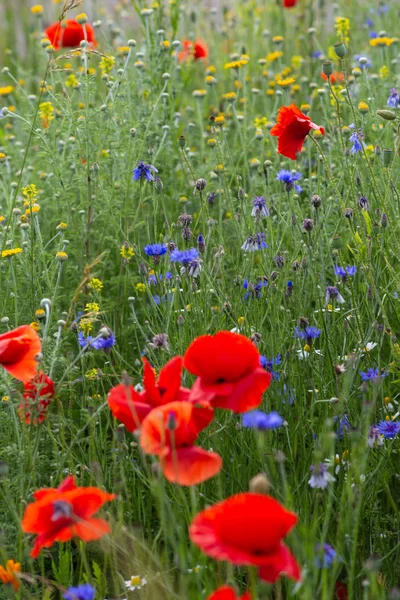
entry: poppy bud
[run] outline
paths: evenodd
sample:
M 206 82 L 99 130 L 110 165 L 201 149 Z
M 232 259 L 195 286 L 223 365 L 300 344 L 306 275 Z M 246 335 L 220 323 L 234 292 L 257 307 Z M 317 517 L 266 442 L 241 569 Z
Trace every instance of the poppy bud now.
M 384 228 L 386 228 L 388 224 L 388 221 L 386 213 L 382 213 L 381 220 L 381 226 Z
M 270 489 L 270 483 L 265 473 L 260 473 L 255 476 L 250 480 L 249 485 L 249 491 L 253 493 L 268 494 Z
M 347 50 L 346 46 L 343 42 L 339 42 L 335 44 L 334 45 L 334 50 L 336 55 L 340 58 L 344 58 L 347 54 Z
M 397 119 L 396 118 L 396 116 L 394 112 L 386 109 L 382 109 L 384 110 L 379 110 L 377 111 L 377 115 L 386 120 L 390 120 L 389 121 Z
M 393 158 L 393 150 L 391 149 L 383 149 L 382 152 L 382 161 L 385 167 L 389 167 L 392 162 Z
M 333 74 L 333 67 L 332 62 L 328 61 L 327 61 L 322 64 L 323 69 L 323 73 L 328 77 Z
M 179 138 L 179 144 L 180 148 L 184 149 L 186 145 L 186 140 L 184 136 L 182 134 Z

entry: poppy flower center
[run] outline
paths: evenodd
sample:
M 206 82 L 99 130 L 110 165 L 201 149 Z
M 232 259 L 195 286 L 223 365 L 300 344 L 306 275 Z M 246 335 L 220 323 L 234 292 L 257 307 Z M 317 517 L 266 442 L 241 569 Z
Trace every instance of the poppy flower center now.
M 50 521 L 56 522 L 62 519 L 70 519 L 73 514 L 73 509 L 72 504 L 64 500 L 55 500 L 52 504 L 53 510 L 53 514 Z

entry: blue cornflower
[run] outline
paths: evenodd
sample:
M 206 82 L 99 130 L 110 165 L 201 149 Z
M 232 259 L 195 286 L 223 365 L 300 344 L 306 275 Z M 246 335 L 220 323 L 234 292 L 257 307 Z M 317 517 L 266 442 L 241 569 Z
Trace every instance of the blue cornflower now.
M 368 17 L 367 16 L 365 23 L 368 27 L 372 27 L 374 25 L 374 21 Z
M 311 54 L 312 58 L 316 58 L 317 59 L 321 57 L 322 55 L 323 57 L 323 52 L 320 50 L 316 50 Z
M 264 278 L 260 278 L 256 285 L 253 284 L 246 278 L 243 283 L 243 288 L 248 290 L 243 299 L 246 300 L 251 297 L 261 298 L 261 294 L 262 288 L 268 285 L 268 281 Z
M 274 358 L 270 359 L 262 355 L 260 355 L 260 365 L 270 373 L 272 374 L 273 378 L 279 381 L 280 377 L 280 373 L 274 370 L 274 366 L 277 366 L 281 364 L 281 355 L 279 354 Z
M 315 557 L 315 563 L 318 568 L 330 568 L 335 560 L 337 553 L 335 549 L 331 546 L 326 543 L 324 544 L 317 544 L 315 551 L 318 556 Z
M 386 438 L 390 439 L 395 437 L 400 431 L 400 421 L 380 421 L 376 427 L 378 433 Z
M 251 214 L 252 217 L 265 217 L 269 216 L 269 211 L 266 205 L 266 199 L 262 196 L 255 196 L 253 199 L 253 208 Z
M 314 489 L 325 489 L 331 481 L 335 481 L 335 477 L 330 474 L 327 469 L 327 465 L 324 463 L 319 463 L 310 467 L 311 475 L 308 484 Z
M 114 334 L 108 328 L 104 328 L 110 335 L 94 338 L 93 336 L 89 336 L 85 338 L 82 332 L 78 332 L 78 342 L 81 347 L 88 347 L 98 350 L 102 349 L 107 350 L 114 346 L 116 342 Z
M 370 31 L 369 33 L 369 37 L 372 39 L 376 39 L 378 37 L 378 33 L 375 31 Z
M 137 167 L 132 171 L 133 175 L 132 174 L 132 179 L 137 181 L 143 179 L 151 182 L 156 180 L 151 172 L 158 173 L 158 171 L 155 167 L 150 164 L 146 164 L 142 161 L 140 161 Z
M 294 183 L 302 178 L 302 174 L 299 172 L 292 173 L 291 171 L 285 170 L 280 170 L 277 175 L 276 179 L 283 182 L 285 186 L 286 191 L 290 191 L 294 188 L 299 193 L 301 193 L 302 189 L 300 185 Z
M 199 257 L 199 251 L 195 248 L 191 248 L 186 250 L 181 251 L 177 249 L 173 250 L 170 255 L 170 260 L 174 262 L 179 262 L 185 265 L 195 260 Z
M 396 88 L 392 88 L 390 91 L 389 96 L 387 102 L 387 107 L 391 108 L 398 109 L 400 104 L 400 96 Z
M 63 595 L 64 600 L 93 600 L 95 595 L 95 591 L 94 587 L 89 584 L 81 584 L 75 587 L 71 586 L 67 590 Z
M 150 244 L 145 246 L 144 250 L 147 255 L 152 257 L 155 258 L 161 257 L 163 255 L 167 253 L 167 249 L 165 245 L 161 244 Z
M 151 285 L 155 285 L 159 283 L 161 284 L 164 278 L 166 280 L 171 280 L 173 276 L 171 272 L 167 271 L 164 276 L 161 274 L 157 275 L 153 274 L 148 277 L 148 283 Z
M 344 429 L 351 429 L 351 425 L 348 419 L 348 415 L 344 413 L 343 417 L 339 417 L 339 416 L 334 417 L 334 422 L 339 424 L 338 425 L 338 432 L 339 438 L 343 438 L 344 434 Z
M 357 271 L 357 267 L 355 266 L 342 267 L 340 266 L 335 266 L 334 269 L 335 275 L 345 278 L 348 276 L 353 276 L 355 275 Z
M 364 142 L 362 141 L 363 135 L 361 131 L 362 130 L 356 130 L 356 128 L 354 124 L 349 125 L 349 129 L 354 129 L 355 131 L 350 135 L 349 140 L 353 145 L 351 149 L 350 150 L 351 153 L 357 153 L 362 151 L 364 147 Z
M 341 304 L 345 302 L 344 298 L 342 297 L 337 287 L 333 286 L 328 286 L 325 295 L 325 304 L 329 304 L 331 300 L 335 300 L 340 304 Z
M 242 245 L 241 249 L 246 252 L 254 252 L 258 250 L 262 250 L 268 247 L 267 243 L 265 241 L 265 233 L 257 233 L 252 235 L 248 237 Z
M 304 339 L 309 340 L 311 340 L 319 338 L 321 333 L 321 330 L 313 326 L 308 326 L 304 329 L 297 326 L 293 335 L 294 338 Z
M 361 370 L 360 375 L 363 381 L 376 381 L 380 378 L 379 377 L 383 378 L 387 376 L 388 373 L 384 371 L 379 372 L 379 368 L 373 369 L 374 368 L 369 368 L 366 373 L 362 371 Z
M 243 415 L 242 420 L 242 426 L 244 427 L 256 429 L 261 430 L 268 430 L 275 429 L 281 426 L 283 422 L 283 418 L 275 411 L 268 413 L 264 413 L 263 411 L 255 410 Z

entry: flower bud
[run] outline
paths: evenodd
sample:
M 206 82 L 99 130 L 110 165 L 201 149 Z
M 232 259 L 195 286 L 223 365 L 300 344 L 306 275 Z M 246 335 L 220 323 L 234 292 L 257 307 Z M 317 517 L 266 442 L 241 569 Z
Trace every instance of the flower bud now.
M 382 109 L 384 110 L 378 110 L 377 113 L 381 118 L 391 121 L 396 119 L 396 116 L 394 112 L 386 109 Z
M 323 72 L 328 78 L 333 72 L 333 67 L 332 62 L 328 61 L 325 61 L 322 66 Z
M 250 480 L 249 485 L 249 491 L 253 493 L 264 494 L 268 494 L 271 486 L 269 481 L 265 473 L 260 473 L 255 476 Z
M 389 167 L 392 162 L 393 158 L 393 150 L 391 149 L 384 148 L 382 151 L 381 156 L 382 154 L 382 161 L 385 167 Z
M 180 148 L 184 149 L 186 145 L 186 140 L 184 136 L 182 134 L 179 138 L 179 144 Z
M 335 53 L 338 57 L 343 59 L 347 54 L 347 50 L 346 46 L 343 42 L 339 42 L 334 44 L 334 49 Z

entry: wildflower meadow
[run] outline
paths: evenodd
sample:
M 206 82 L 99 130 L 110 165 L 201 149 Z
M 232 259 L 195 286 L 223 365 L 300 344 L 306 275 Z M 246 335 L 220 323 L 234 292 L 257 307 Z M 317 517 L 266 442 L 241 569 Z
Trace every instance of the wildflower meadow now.
M 394 600 L 400 598 L 400 119 L 399 1 L 257 0 L 242 1 L 56 0 L 38 4 L 17 0 L 0 0 L 0 44 L 0 598 L 55 600 Z

